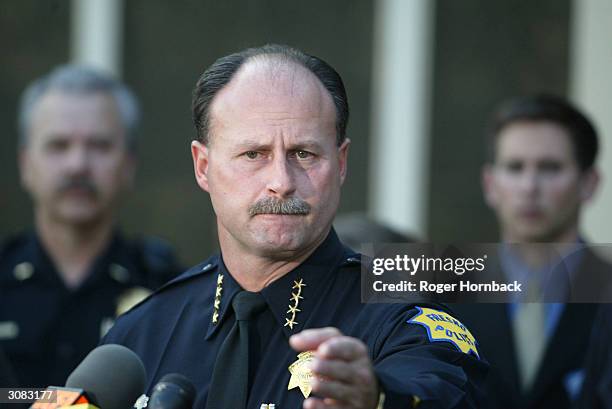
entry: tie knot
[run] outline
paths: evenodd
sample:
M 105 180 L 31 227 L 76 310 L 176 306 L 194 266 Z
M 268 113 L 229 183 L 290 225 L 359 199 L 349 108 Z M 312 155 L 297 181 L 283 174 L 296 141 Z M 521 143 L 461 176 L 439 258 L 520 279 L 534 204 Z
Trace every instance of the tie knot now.
M 263 310 L 266 306 L 265 300 L 261 294 L 247 291 L 241 291 L 233 298 L 232 305 L 236 315 L 236 320 L 241 321 L 248 320 L 253 317 L 259 312 Z

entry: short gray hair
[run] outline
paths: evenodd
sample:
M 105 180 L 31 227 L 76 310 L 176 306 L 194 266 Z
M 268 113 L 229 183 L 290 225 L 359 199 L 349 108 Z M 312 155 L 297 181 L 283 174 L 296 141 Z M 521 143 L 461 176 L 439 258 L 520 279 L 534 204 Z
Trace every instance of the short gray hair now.
M 87 94 L 101 92 L 107 93 L 113 97 L 117 105 L 121 120 L 126 131 L 127 145 L 129 150 L 134 151 L 136 146 L 136 131 L 140 118 L 140 110 L 138 102 L 131 90 L 124 84 L 110 76 L 89 67 L 76 65 L 61 65 L 44 76 L 33 81 L 24 91 L 21 96 L 18 116 L 19 146 L 24 147 L 27 143 L 27 136 L 31 123 L 33 110 L 39 99 L 49 91 L 56 91 L 79 94 Z

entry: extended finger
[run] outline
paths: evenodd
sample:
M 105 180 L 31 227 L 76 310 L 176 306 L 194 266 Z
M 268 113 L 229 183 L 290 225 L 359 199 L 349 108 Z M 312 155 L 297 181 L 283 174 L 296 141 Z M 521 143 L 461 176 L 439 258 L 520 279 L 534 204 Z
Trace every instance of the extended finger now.
M 367 358 L 367 348 L 361 341 L 355 338 L 344 336 L 338 336 L 336 337 L 330 338 L 321 344 L 317 350 L 317 356 L 326 359 L 338 359 L 346 361 L 351 361 L 364 358 Z
M 312 378 L 312 390 L 318 395 L 325 398 L 329 398 L 340 401 L 342 403 L 347 403 L 353 401 L 360 392 L 359 388 L 345 383 L 329 379 L 321 380 L 323 379 Z
M 355 368 L 345 361 L 315 358 L 312 363 L 311 368 L 315 375 L 333 379 L 347 383 L 355 382 Z
M 343 335 L 337 328 L 331 327 L 325 327 L 327 328 L 308 329 L 301 332 L 290 337 L 289 342 L 292 348 L 297 351 L 301 351 L 316 350 L 320 344 L 331 339 Z

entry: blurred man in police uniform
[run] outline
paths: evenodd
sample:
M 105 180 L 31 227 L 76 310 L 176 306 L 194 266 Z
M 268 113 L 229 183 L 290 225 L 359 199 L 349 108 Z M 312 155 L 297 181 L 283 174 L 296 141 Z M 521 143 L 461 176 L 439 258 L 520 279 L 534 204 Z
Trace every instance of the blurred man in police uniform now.
M 552 271 L 546 290 L 564 290 L 547 303 L 523 302 L 483 305 L 458 305 L 457 309 L 480 342 L 480 348 L 491 364 L 491 373 L 488 379 L 487 400 L 489 408 L 568 408 L 577 397 L 583 377 L 582 365 L 596 306 L 585 302 L 597 300 L 596 279 L 609 277 L 612 269 L 588 248 L 578 232 L 581 207 L 591 199 L 598 185 L 598 175 L 595 164 L 598 147 L 596 131 L 588 119 L 567 101 L 553 96 L 536 96 L 515 99 L 505 102 L 494 116 L 490 132 L 490 157 L 483 170 L 483 184 L 486 201 L 497 215 L 502 241 L 507 244 L 502 246 L 499 255 L 500 267 L 508 279 L 522 276 L 541 277 Z M 583 302 L 581 304 L 563 304 L 563 300 Z M 558 274 L 562 270 L 568 272 L 569 280 Z M 554 251 L 565 257 L 551 256 Z M 557 243 L 545 247 L 540 243 Z
M 476 407 L 481 383 L 487 366 L 480 358 L 467 329 L 440 305 L 362 304 L 360 300 L 360 256 L 341 244 L 331 226 L 340 200 L 340 190 L 346 176 L 349 141 L 346 137 L 348 102 L 342 80 L 335 70 L 322 60 L 285 46 L 268 45 L 220 58 L 207 69 L 196 84 L 193 99 L 193 117 L 198 133 L 192 151 L 196 181 L 209 194 L 216 214 L 221 253 L 186 272 L 119 319 L 103 342 L 126 344 L 142 358 L 148 374 L 147 394 L 166 373 L 179 372 L 190 378 L 198 392 L 194 408 L 391 408 L 429 407 L 444 408 Z M 462 342 L 454 342 L 452 334 L 460 332 L 466 336 Z
M 23 93 L 20 110 L 19 162 L 22 184 L 34 202 L 34 230 L 5 240 L 0 250 L 0 344 L 12 366 L 20 385 L 25 387 L 63 385 L 67 376 L 99 340 L 112 323 L 116 315 L 174 276 L 178 268 L 173 252 L 164 242 L 150 237 L 127 242 L 115 225 L 120 196 L 131 187 L 135 165 L 135 130 L 139 117 L 137 102 L 126 86 L 106 75 L 79 66 L 62 66 L 32 83 Z

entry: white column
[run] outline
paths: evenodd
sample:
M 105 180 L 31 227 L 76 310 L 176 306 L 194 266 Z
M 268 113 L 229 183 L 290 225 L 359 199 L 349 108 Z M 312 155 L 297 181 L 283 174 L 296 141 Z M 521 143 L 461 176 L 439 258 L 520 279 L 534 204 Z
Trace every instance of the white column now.
M 122 63 L 121 59 L 123 30 L 123 0 L 72 0 L 71 7 L 71 59 L 73 63 L 85 64 L 111 73 L 120 76 Z
M 380 0 L 375 3 L 374 41 L 372 94 L 373 98 L 372 126 L 370 141 L 369 210 L 371 218 L 389 225 L 400 231 L 414 233 L 422 237 L 426 234 L 427 201 L 428 193 L 429 133 L 433 32 L 434 2 L 430 0 Z
M 597 164 L 603 176 L 598 194 L 587 208 L 584 217 L 583 229 L 588 239 L 597 242 L 612 243 L 612 75 L 612 0 L 573 0 L 570 76 L 570 97 L 595 121 L 600 137 L 600 153 Z

